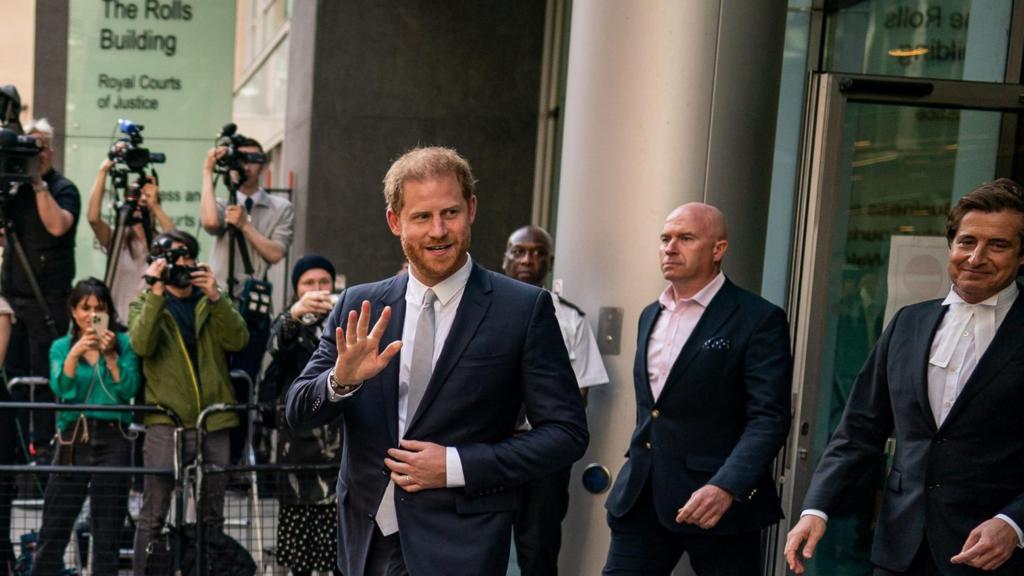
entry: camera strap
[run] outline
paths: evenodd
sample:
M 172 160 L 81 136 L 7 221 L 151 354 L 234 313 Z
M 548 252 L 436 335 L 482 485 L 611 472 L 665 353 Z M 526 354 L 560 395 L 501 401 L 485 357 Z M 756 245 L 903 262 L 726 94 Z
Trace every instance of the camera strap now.
M 247 276 L 252 277 L 255 271 L 248 248 L 248 244 L 241 231 L 232 226 L 230 232 L 237 246 L 237 249 L 242 260 L 243 270 Z

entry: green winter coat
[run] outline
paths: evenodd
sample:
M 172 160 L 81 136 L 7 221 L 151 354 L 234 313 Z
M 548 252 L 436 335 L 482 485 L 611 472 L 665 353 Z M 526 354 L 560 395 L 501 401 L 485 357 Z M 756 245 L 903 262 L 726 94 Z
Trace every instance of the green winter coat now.
M 186 428 L 195 428 L 201 409 L 216 403 L 235 404 L 236 399 L 229 377 L 226 353 L 242 350 L 248 344 L 249 334 L 245 322 L 228 297 L 222 294 L 216 302 L 211 302 L 205 295 L 200 299 L 195 308 L 196 344 L 199 367 L 193 367 L 176 322 L 166 307 L 165 297 L 145 290 L 131 303 L 129 317 L 129 336 L 132 348 L 143 361 L 143 372 L 145 376 L 145 403 L 167 408 L 175 413 Z M 236 412 L 218 412 L 207 417 L 207 430 L 211 431 L 238 426 L 239 420 Z M 157 424 L 174 424 L 167 416 L 160 414 L 146 414 L 144 422 L 147 426 Z

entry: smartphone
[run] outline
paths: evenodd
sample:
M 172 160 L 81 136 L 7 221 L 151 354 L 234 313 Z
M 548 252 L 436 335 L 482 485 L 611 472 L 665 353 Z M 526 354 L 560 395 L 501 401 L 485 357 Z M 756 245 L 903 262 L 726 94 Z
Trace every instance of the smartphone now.
M 105 312 L 93 312 L 91 320 L 91 325 L 97 336 L 101 336 L 108 330 L 109 324 L 109 315 Z

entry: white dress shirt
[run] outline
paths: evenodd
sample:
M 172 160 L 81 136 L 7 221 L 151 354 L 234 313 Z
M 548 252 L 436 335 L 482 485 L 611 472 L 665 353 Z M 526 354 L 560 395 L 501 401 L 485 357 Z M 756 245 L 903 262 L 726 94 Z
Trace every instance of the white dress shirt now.
M 1017 285 L 1013 282 L 997 294 L 981 302 L 974 304 L 967 303 L 951 288 L 941 305 L 950 307 L 940 324 L 932 341 L 927 372 L 929 404 L 937 426 L 942 425 L 977 365 L 1009 311 L 1019 292 Z M 1002 519 L 1014 529 L 1018 537 L 1019 547 L 1024 548 L 1024 531 L 1008 516 L 997 513 L 996 518 Z M 828 521 L 828 515 L 821 510 L 806 509 L 801 515 L 814 515 Z
M 406 310 L 401 339 L 403 344 L 400 354 L 398 409 L 398 433 L 400 438 L 404 436 L 407 423 L 412 415 L 407 414 L 409 379 L 413 352 L 415 344 L 415 333 L 427 286 L 420 282 L 410 271 L 406 291 Z M 459 270 L 441 282 L 431 287 L 437 297 L 434 303 L 435 317 L 435 347 L 431 364 L 435 366 L 444 346 L 445 341 L 450 331 L 472 269 L 472 258 L 467 255 L 467 261 Z M 448 488 L 463 487 L 465 483 L 461 460 L 455 447 L 446 447 L 446 479 Z M 359 388 L 346 395 L 338 395 L 328 384 L 328 398 L 332 401 L 340 401 L 357 393 Z
M 400 355 L 398 410 L 398 427 L 399 437 L 404 437 L 407 422 L 413 415 L 407 413 L 409 381 L 417 325 L 427 287 L 414 277 L 410 269 L 406 295 L 406 311 L 402 335 L 403 344 Z M 436 365 L 454 321 L 457 310 L 465 291 L 472 267 L 472 259 L 467 255 L 467 261 L 459 270 L 441 282 L 431 287 L 437 297 L 434 303 L 435 317 L 435 344 L 432 361 L 432 367 Z M 460 458 L 455 447 L 446 447 L 446 479 L 448 488 L 461 487 L 465 485 L 464 476 Z

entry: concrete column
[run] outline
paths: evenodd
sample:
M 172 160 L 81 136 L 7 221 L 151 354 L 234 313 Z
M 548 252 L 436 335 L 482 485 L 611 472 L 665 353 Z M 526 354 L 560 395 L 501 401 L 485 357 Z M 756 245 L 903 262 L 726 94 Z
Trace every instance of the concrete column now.
M 583 307 L 596 326 L 600 306 L 624 308 L 621 354 L 603 357 L 613 382 L 591 391 L 589 413 L 591 444 L 587 455 L 574 471 L 572 504 L 564 526 L 561 568 L 565 573 L 598 574 L 604 563 L 610 538 L 603 507 L 607 494 L 591 495 L 580 488 L 579 477 L 585 463 L 600 462 L 617 475 L 635 422 L 635 399 L 632 375 L 638 313 L 666 286 L 658 267 L 658 236 L 667 213 L 687 201 L 705 201 L 723 208 L 730 226 L 730 245 L 725 272 L 741 286 L 756 289 L 760 286 L 778 89 L 786 15 L 785 0 L 648 0 L 644 2 L 594 0 L 574 3 L 571 26 L 554 277 L 562 280 L 566 297 Z

